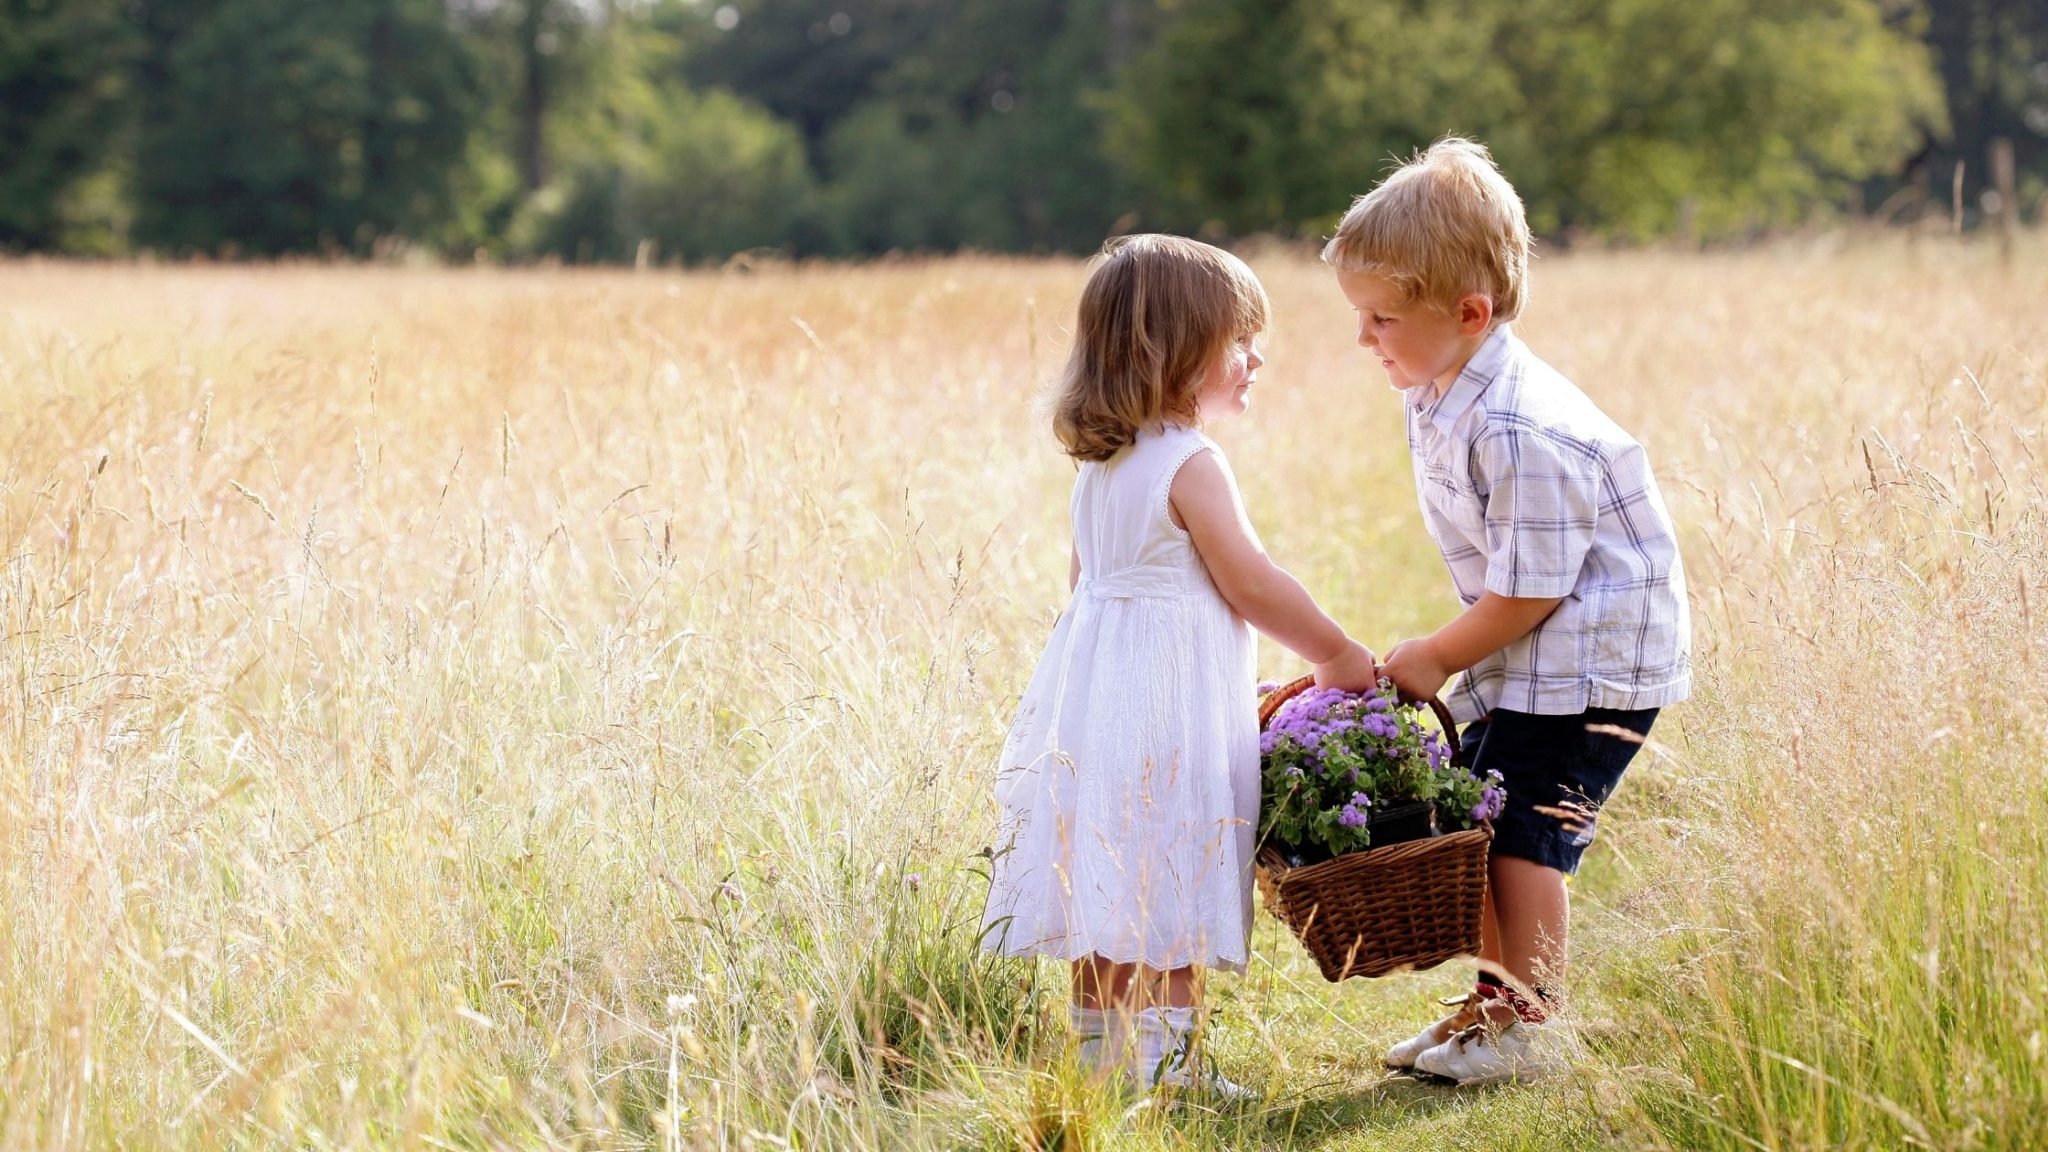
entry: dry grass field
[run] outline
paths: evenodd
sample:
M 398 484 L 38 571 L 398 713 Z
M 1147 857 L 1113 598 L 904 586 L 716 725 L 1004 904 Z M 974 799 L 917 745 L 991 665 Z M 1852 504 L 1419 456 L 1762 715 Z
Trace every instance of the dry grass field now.
M 1460 1094 L 1383 1075 L 1377 1054 L 1468 976 L 1461 968 L 1331 988 L 1270 918 L 1247 976 L 1216 981 L 1214 1056 L 1267 1099 L 1234 1115 L 1123 1105 L 1080 1088 L 1063 1045 L 1063 971 L 983 958 L 975 949 L 994 752 L 1039 644 L 1065 598 L 1067 465 L 1033 407 L 1061 360 L 1081 264 L 979 259 L 697 274 L 0 264 L 0 1147 L 870 1149 L 2033 1148 L 2048 1146 L 2048 647 L 2048 541 L 2041 429 L 2048 403 L 2048 250 L 2036 239 L 2009 272 L 1973 245 L 1829 237 L 1735 255 L 1557 254 L 1540 261 L 1524 336 L 1648 444 L 1681 531 L 1694 599 L 1699 687 L 1631 772 L 1577 887 L 1576 1010 L 1594 1059 L 1552 1085 Z M 1414 507 L 1397 403 L 1351 343 L 1351 317 L 1325 271 L 1297 253 L 1257 256 L 1281 319 L 1249 418 L 1217 429 L 1269 548 L 1376 647 L 1443 621 L 1455 605 Z M 1296 671 L 1268 646 L 1262 671 Z

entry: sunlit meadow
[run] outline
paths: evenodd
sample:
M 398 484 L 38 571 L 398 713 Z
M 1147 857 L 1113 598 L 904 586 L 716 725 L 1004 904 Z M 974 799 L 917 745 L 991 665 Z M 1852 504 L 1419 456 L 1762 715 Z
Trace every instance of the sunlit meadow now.
M 2048 556 L 2040 428 L 2048 398 L 2048 253 L 2034 242 L 2010 270 L 1972 244 L 1831 236 L 1734 255 L 1558 254 L 1541 259 L 1523 335 L 1647 443 L 1681 531 L 1694 603 L 1699 685 L 1632 770 L 1577 887 L 1575 1014 L 1591 1056 L 1579 1073 L 1542 1087 L 1459 1093 L 1384 1075 L 1377 1058 L 1467 977 L 1461 967 L 1333 988 L 1269 917 L 1248 975 L 1215 981 L 1212 1055 L 1266 1100 L 1236 1114 L 1130 1104 L 1083 1088 L 1065 1046 L 1063 972 L 977 953 L 993 753 L 1065 590 L 1067 464 L 1034 407 L 1062 359 L 1081 263 L 977 259 L 678 273 L 0 264 L 0 1147 L 159 1148 L 2040 1148 L 2048 1137 L 2048 778 L 2043 774 Z M 1217 428 L 1266 543 L 1350 628 L 1378 647 L 1444 620 L 1455 606 L 1415 509 L 1396 400 L 1351 344 L 1351 318 L 1325 272 L 1298 252 L 1255 255 L 1280 317 L 1249 418 Z M 1299 666 L 1268 646 L 1267 675 Z

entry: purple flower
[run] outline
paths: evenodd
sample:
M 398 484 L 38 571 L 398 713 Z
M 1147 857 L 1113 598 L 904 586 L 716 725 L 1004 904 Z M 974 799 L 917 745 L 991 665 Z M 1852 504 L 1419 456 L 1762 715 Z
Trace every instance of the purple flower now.
M 1506 794 L 1504 790 L 1496 786 L 1488 786 L 1482 793 L 1480 802 L 1472 808 L 1470 815 L 1473 822 L 1490 821 L 1498 817 L 1504 808 Z M 1500 778 L 1497 773 L 1488 773 L 1496 779 Z
M 1370 797 L 1362 792 L 1356 792 L 1340 812 L 1338 818 L 1340 825 L 1354 828 L 1366 825 L 1369 821 Z

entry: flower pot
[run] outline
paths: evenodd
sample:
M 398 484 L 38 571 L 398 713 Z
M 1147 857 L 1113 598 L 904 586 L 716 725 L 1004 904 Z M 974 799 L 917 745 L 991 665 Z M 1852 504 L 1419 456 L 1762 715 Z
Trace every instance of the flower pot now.
M 1367 824 L 1370 840 L 1369 849 L 1444 835 L 1438 825 L 1436 806 L 1433 801 L 1422 801 L 1392 807 L 1371 816 Z M 1279 848 L 1280 857 L 1289 867 L 1301 867 L 1327 861 L 1333 858 L 1328 849 L 1319 844 Z
M 1371 848 L 1377 848 L 1408 841 L 1430 838 L 1441 834 L 1437 821 L 1436 804 L 1430 800 L 1392 807 L 1373 814 L 1367 824 Z

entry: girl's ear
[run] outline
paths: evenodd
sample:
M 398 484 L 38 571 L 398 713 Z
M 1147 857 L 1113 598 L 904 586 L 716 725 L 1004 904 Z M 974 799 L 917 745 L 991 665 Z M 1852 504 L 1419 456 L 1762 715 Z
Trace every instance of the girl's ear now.
M 1494 303 L 1489 295 L 1478 293 L 1469 293 L 1459 299 L 1457 306 L 1458 327 L 1462 335 L 1471 336 L 1484 332 L 1491 326 L 1494 310 Z

